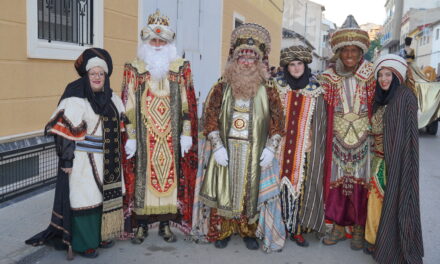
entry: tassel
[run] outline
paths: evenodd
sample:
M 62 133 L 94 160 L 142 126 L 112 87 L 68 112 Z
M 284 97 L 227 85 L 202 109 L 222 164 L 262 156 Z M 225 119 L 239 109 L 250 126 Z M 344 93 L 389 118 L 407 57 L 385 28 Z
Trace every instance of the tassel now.
M 68 260 L 70 261 L 74 259 L 74 255 L 73 252 L 72 247 L 70 244 L 68 247 L 67 257 L 67 261 Z

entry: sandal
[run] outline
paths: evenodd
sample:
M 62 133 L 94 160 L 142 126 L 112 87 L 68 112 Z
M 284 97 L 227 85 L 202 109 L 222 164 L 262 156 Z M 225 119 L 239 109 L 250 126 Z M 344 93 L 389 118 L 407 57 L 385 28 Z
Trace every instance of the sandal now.
M 341 231 L 337 229 L 336 225 L 335 225 L 332 230 L 330 234 L 323 239 L 322 242 L 325 245 L 334 245 L 338 243 L 340 241 L 346 240 L 345 231 Z M 340 226 L 343 228 L 345 227 Z
M 352 250 L 362 250 L 364 247 L 364 228 L 361 226 L 354 226 L 351 240 L 350 247 Z

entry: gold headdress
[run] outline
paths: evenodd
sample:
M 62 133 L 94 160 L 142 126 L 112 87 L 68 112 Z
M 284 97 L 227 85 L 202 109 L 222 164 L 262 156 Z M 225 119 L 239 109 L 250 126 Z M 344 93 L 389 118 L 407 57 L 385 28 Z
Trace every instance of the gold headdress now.
M 156 38 L 169 42 L 173 41 L 175 37 L 175 33 L 172 30 L 169 25 L 170 25 L 169 19 L 166 15 L 161 15 L 158 9 L 155 13 L 151 14 L 148 18 L 147 26 L 142 29 L 140 35 L 142 40 L 145 41 Z
M 245 54 L 254 54 L 261 60 L 269 54 L 270 50 L 270 43 L 271 41 L 269 32 L 262 26 L 257 24 L 251 23 L 246 23 L 234 29 L 231 36 L 231 47 L 229 57 L 230 59 L 234 58 L 235 60 L 239 56 Z
M 280 66 L 283 67 L 288 64 L 292 61 L 297 60 L 299 60 L 307 64 L 311 63 L 313 58 L 311 49 L 303 46 L 301 45 L 297 45 L 299 46 L 293 46 L 285 48 L 281 50 L 280 62 Z

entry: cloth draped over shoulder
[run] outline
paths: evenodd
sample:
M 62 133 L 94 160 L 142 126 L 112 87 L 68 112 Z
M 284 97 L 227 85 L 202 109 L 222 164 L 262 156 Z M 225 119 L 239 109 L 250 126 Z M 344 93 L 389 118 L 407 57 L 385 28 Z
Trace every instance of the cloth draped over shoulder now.
M 384 151 L 387 181 L 383 202 L 383 207 L 376 240 L 374 259 L 379 263 L 422 263 L 422 258 L 424 254 L 420 215 L 419 188 L 419 146 L 417 120 L 417 99 L 411 90 L 403 85 L 396 89 L 395 94 L 387 106 L 384 116 Z
M 221 221 L 221 217 L 218 217 L 220 204 L 221 199 L 216 200 L 217 195 L 222 195 L 219 193 L 206 192 L 203 188 L 206 180 L 214 174 L 208 174 L 209 168 L 209 164 L 214 162 L 212 152 L 211 142 L 204 137 L 213 131 L 225 129 L 229 122 L 223 121 L 223 126 L 217 120 L 222 116 L 229 116 L 224 111 L 231 108 L 222 108 L 226 96 L 232 98 L 228 84 L 221 77 L 218 82 L 213 86 L 207 98 L 202 121 L 204 124 L 204 132 L 200 136 L 204 146 L 199 149 L 201 159 L 199 163 L 199 168 L 196 187 L 196 194 L 200 193 L 194 205 L 192 239 L 198 241 L 213 241 L 215 236 L 213 226 L 219 226 L 221 222 L 211 223 L 212 220 Z M 256 204 L 251 207 L 247 203 L 246 207 L 254 210 L 242 213 L 248 215 L 250 219 L 255 216 L 259 217 L 252 220 L 258 222 L 256 235 L 264 240 L 264 251 L 278 251 L 283 247 L 285 239 L 285 227 L 281 215 L 281 210 L 279 196 L 279 186 L 277 161 L 275 159 L 270 169 L 264 170 L 259 173 L 259 177 L 256 182 L 256 194 L 253 200 Z M 284 119 L 280 102 L 273 82 L 269 81 L 266 86 L 260 88 L 259 93 L 265 93 L 271 103 L 267 107 L 271 107 L 269 118 L 266 126 L 268 137 L 275 134 L 284 135 L 283 122 Z M 238 214 L 242 212 L 224 210 L 220 213 L 226 214 L 229 218 L 234 213 Z M 216 209 L 216 216 L 212 218 L 211 211 L 211 207 Z M 222 139 L 228 138 L 226 134 L 222 134 Z M 261 213 L 256 215 L 257 210 Z M 255 158 L 260 158 L 257 154 Z
M 49 227 L 44 231 L 27 240 L 27 244 L 37 245 L 45 243 L 53 239 L 57 239 L 66 245 L 71 247 L 71 221 L 73 214 L 71 201 L 72 195 L 76 195 L 71 189 L 70 183 L 73 179 L 60 168 L 77 168 L 74 152 L 78 143 L 87 139 L 87 134 L 94 133 L 98 127 L 102 127 L 103 158 L 110 161 L 103 166 L 112 176 L 111 180 L 106 173 L 101 181 L 98 175 L 105 172 L 87 172 L 94 178 L 93 182 L 101 193 L 88 202 L 86 198 L 77 198 L 86 203 L 93 203 L 92 208 L 102 210 L 101 238 L 105 240 L 118 237 L 122 231 L 122 196 L 124 191 L 122 176 L 118 161 L 120 150 L 119 142 L 124 114 L 122 103 L 118 97 L 114 95 L 103 115 L 97 115 L 86 98 L 75 96 L 67 96 L 62 99 L 45 128 L 45 134 L 55 136 L 56 151 L 59 157 L 59 164 L 53 209 Z M 86 116 L 97 116 L 98 123 L 88 123 Z M 89 168 L 95 168 L 93 155 L 88 155 L 91 163 Z M 80 208 L 75 211 L 75 214 L 92 210 Z M 73 174 L 79 174 L 73 170 Z
M 323 233 L 324 226 L 323 179 L 322 175 L 324 168 L 326 116 L 324 99 L 323 96 L 324 91 L 314 76 L 310 75 L 309 82 L 301 89 L 297 90 L 293 90 L 286 80 L 282 77 L 277 80 L 277 86 L 286 117 L 285 126 L 286 136 L 282 141 L 279 150 L 280 171 L 283 215 L 289 232 L 295 232 L 297 225 Z M 310 153 L 306 152 L 307 142 L 311 143 Z

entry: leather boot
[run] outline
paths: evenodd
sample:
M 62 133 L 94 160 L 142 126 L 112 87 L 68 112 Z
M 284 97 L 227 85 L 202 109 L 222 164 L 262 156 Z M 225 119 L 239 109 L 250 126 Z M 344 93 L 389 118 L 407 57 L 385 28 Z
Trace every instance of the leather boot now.
M 165 242 L 171 243 L 177 241 L 177 239 L 173 232 L 171 230 L 169 225 L 169 221 L 161 221 L 159 225 L 159 236 L 162 236 Z
M 227 237 L 227 238 L 220 240 L 216 240 L 214 244 L 215 247 L 218 248 L 226 248 L 230 240 L 230 237 Z
M 143 243 L 143 242 L 148 235 L 148 226 L 146 225 L 140 224 L 137 229 L 135 233 L 134 238 L 131 240 L 133 244 L 139 244 Z
M 255 250 L 259 249 L 259 245 L 256 239 L 257 238 L 249 237 L 244 237 L 243 240 L 244 241 L 247 248 L 247 249 L 251 250 Z

